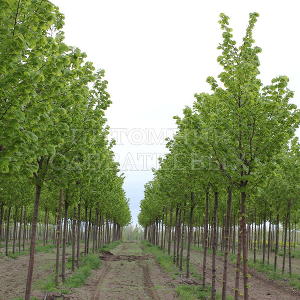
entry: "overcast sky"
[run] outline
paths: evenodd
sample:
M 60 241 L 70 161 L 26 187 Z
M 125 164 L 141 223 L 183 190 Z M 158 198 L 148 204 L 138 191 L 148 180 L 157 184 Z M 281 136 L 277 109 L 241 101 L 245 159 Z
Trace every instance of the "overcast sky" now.
M 94 62 L 96 67 L 105 69 L 113 104 L 107 113 L 108 123 L 112 130 L 112 134 L 117 140 L 118 144 L 115 148 L 116 155 L 126 176 L 125 189 L 130 201 L 134 224 L 139 210 L 139 202 L 143 197 L 143 185 L 152 178 L 151 167 L 157 166 L 157 157 L 165 153 L 164 137 L 172 135 L 175 125 L 172 117 L 181 113 L 184 106 L 193 104 L 193 93 L 207 91 L 206 76 L 217 75 L 220 70 L 216 61 L 218 53 L 216 49 L 221 37 L 218 21 L 219 14 L 223 12 L 230 16 L 236 40 L 240 40 L 246 28 L 249 12 L 257 11 L 260 15 L 255 31 L 255 39 L 258 46 L 262 47 L 263 52 L 260 56 L 261 64 L 261 77 L 266 84 L 271 78 L 280 75 L 290 76 L 290 88 L 296 92 L 294 102 L 300 107 L 300 63 L 300 37 L 299 33 L 300 23 L 299 13 L 300 5 L 298 0 L 233 1 L 167 0 L 53 0 L 65 16 L 65 28 L 66 42 L 86 52 L 90 61 Z

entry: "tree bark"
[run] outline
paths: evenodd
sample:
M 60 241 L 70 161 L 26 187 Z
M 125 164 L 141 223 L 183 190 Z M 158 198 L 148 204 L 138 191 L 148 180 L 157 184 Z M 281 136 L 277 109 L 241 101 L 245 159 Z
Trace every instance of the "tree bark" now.
M 222 297 L 222 300 L 226 300 L 227 284 L 227 272 L 228 262 L 229 242 L 229 228 L 231 220 L 230 219 L 231 214 L 232 194 L 232 188 L 230 187 L 228 187 L 227 192 L 228 195 L 227 202 L 226 222 L 225 227 L 225 249 L 224 258 L 223 277 Z
M 32 221 L 31 226 L 31 237 L 30 250 L 30 254 L 28 268 L 26 285 L 25 298 L 25 300 L 30 300 L 32 281 L 32 279 L 34 264 L 35 245 L 36 241 L 36 232 L 38 217 L 39 206 L 42 187 L 42 186 L 41 182 L 37 182 L 35 186 L 35 195 L 34 208 Z
M 209 190 L 206 191 L 205 202 L 205 212 L 204 231 L 204 246 L 203 244 L 204 251 L 203 256 L 202 273 L 202 286 L 205 287 L 206 283 L 206 270 L 207 256 L 208 238 L 208 229 L 209 211 Z
M 214 202 L 213 221 L 213 226 L 212 245 L 212 282 L 211 299 L 214 300 L 216 299 L 216 261 L 217 241 L 217 217 L 218 203 L 218 199 L 219 195 L 218 192 L 215 192 L 214 195 Z
M 56 286 L 58 285 L 59 281 L 59 263 L 60 249 L 61 231 L 61 222 L 62 210 L 64 203 L 64 191 L 62 188 L 60 191 L 59 203 L 57 213 L 57 221 L 56 240 L 56 259 L 55 278 L 55 282 Z

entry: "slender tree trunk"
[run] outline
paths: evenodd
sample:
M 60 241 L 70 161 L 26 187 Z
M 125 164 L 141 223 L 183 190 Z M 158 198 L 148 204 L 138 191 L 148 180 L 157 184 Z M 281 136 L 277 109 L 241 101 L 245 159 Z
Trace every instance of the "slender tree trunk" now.
M 72 229 L 72 272 L 76 271 L 75 270 L 75 254 L 76 238 L 76 209 L 75 206 L 73 212 Z
M 284 237 L 283 252 L 284 252 L 283 254 L 282 271 L 282 275 L 285 271 L 285 267 L 286 253 L 287 236 L 288 220 L 288 212 L 286 218 L 285 222 L 284 233 Z
M 202 274 L 202 286 L 205 287 L 206 283 L 206 270 L 207 256 L 208 238 L 208 229 L 209 211 L 209 190 L 206 191 L 205 204 L 205 212 L 204 231 L 204 251 L 203 255 Z
M 1 246 L 2 237 L 3 223 L 3 217 L 4 205 L 5 204 L 1 203 L 0 208 L 0 248 Z
M 276 221 L 276 229 L 275 246 L 274 263 L 274 270 L 276 273 L 277 267 L 278 252 L 279 248 L 279 214 L 277 214 Z
M 177 229 L 178 215 L 179 209 L 177 205 L 176 209 L 175 222 L 175 233 L 173 252 L 173 262 L 175 265 L 176 261 L 176 250 L 177 234 Z
M 26 212 L 26 207 L 24 207 L 24 211 L 23 222 L 24 222 L 23 227 L 24 227 L 23 232 L 22 250 L 25 251 L 25 244 L 26 236 L 27 224 L 26 226 L 27 222 L 27 214 L 26 216 L 27 210 Z
M 180 258 L 179 256 L 180 250 L 181 231 L 181 222 L 182 214 L 182 210 L 180 207 L 178 215 L 177 229 L 177 233 L 176 237 L 177 241 L 176 246 L 176 265 L 179 266 L 179 262 Z
M 218 203 L 218 199 L 219 195 L 218 192 L 215 192 L 214 195 L 214 202 L 213 221 L 213 227 L 212 246 L 212 282 L 211 299 L 214 300 L 216 299 L 216 261 L 217 241 L 217 217 Z
M 180 263 L 179 268 L 181 272 L 183 269 L 183 257 L 184 241 L 184 232 L 185 232 L 184 228 L 184 224 L 182 224 L 181 237 L 181 242 L 180 257 Z M 183 211 L 183 218 L 185 218 L 185 208 Z
M 293 275 L 292 274 L 292 270 L 291 255 L 291 230 L 290 213 L 290 204 L 289 202 L 288 213 L 288 218 L 287 222 L 288 226 L 288 250 L 289 266 L 289 276 Z
M 26 285 L 25 298 L 25 300 L 30 300 L 31 291 L 32 283 L 32 279 L 34 264 L 35 245 L 36 241 L 36 232 L 38 217 L 40 198 L 42 187 L 41 183 L 36 183 L 35 190 L 35 196 L 34 207 L 33 216 L 31 224 L 31 237 L 30 250 L 30 254 L 28 268 Z M 37 181 L 39 181 L 38 178 Z
M 17 221 L 18 213 L 18 209 L 16 206 L 15 209 L 14 220 L 13 235 L 13 245 L 12 252 L 14 255 L 16 246 L 17 232 Z
M 78 208 L 77 223 L 77 243 L 76 260 L 76 266 L 78 269 L 79 265 L 80 249 L 80 240 L 81 218 L 81 208 L 80 204 L 78 204 Z
M 88 251 L 87 248 L 88 250 L 88 208 L 86 205 L 85 210 L 85 240 L 84 255 L 87 255 Z
M 23 216 L 23 207 L 21 207 L 21 211 L 19 221 L 19 225 L 18 240 L 18 251 L 21 252 L 21 244 L 22 230 L 23 218 L 22 220 Z
M 236 266 L 235 283 L 235 300 L 238 300 L 239 298 L 239 290 L 240 272 L 241 258 L 241 254 L 242 246 L 241 248 L 242 242 L 242 238 L 241 237 L 242 235 L 240 223 L 239 221 L 238 232 L 238 246 L 237 253 Z M 240 219 L 241 213 L 241 212 L 240 210 L 239 217 Z
M 227 192 L 228 195 L 227 204 L 226 222 L 225 227 L 225 249 L 224 258 L 223 277 L 222 297 L 222 300 L 226 300 L 227 284 L 227 272 L 228 262 L 229 242 L 229 231 L 231 211 L 232 197 L 232 188 L 230 187 L 228 187 Z
M 264 214 L 263 229 L 263 264 L 265 264 L 266 247 L 266 212 Z M 265 209 L 266 210 L 266 206 Z
M 10 218 L 11 212 L 11 208 L 10 206 L 8 207 L 7 216 L 6 232 L 5 250 L 5 255 L 8 256 L 8 250 L 9 234 L 9 230 Z
M 254 223 L 254 248 L 253 252 L 254 258 L 254 263 L 256 263 L 256 254 L 257 238 L 257 233 L 256 218 L 256 208 L 255 208 Z
M 270 262 L 270 257 L 271 241 L 271 223 L 272 215 L 270 214 L 269 226 L 268 231 L 268 245 L 267 260 L 268 265 Z
M 246 192 L 242 191 L 241 194 L 241 222 L 242 240 L 243 260 L 243 271 L 244 291 L 244 300 L 248 300 L 249 298 L 248 283 L 248 258 L 247 239 L 246 220 Z
M 57 213 L 57 221 L 56 240 L 56 259 L 55 278 L 55 282 L 56 286 L 58 286 L 59 280 L 59 264 L 60 250 L 61 232 L 61 224 L 62 210 L 64 203 L 64 191 L 62 188 L 60 191 L 60 195 L 58 208 Z
M 68 213 L 68 203 L 67 194 L 66 196 L 64 208 L 64 220 L 63 233 L 63 237 L 62 254 L 62 281 L 64 284 L 65 280 L 65 272 L 66 254 L 66 241 L 67 231 Z
M 89 214 L 88 227 L 87 242 L 87 254 L 89 253 L 89 249 L 90 239 L 91 226 L 92 222 L 91 221 L 91 216 L 92 210 L 90 207 Z M 110 243 L 110 239 L 109 237 L 109 241 Z
M 190 274 L 190 252 L 192 240 L 193 230 L 193 220 L 194 202 L 194 192 L 191 192 L 191 204 L 189 218 L 188 238 L 187 252 L 186 263 L 186 277 L 189 278 Z
M 172 254 L 171 253 L 171 244 L 172 238 L 171 240 L 172 234 L 171 235 L 172 231 L 171 233 L 172 228 L 173 214 L 173 210 L 171 207 L 170 214 L 170 222 L 169 227 L 168 242 L 168 255 Z

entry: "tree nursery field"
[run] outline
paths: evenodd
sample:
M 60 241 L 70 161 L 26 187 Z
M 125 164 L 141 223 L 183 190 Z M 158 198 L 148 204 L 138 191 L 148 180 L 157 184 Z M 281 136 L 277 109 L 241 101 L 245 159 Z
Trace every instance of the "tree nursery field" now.
M 240 43 L 235 40 L 228 15 L 221 13 L 219 17 L 221 40 L 218 46 L 220 74 L 216 77 L 207 77 L 211 92 L 196 92 L 192 106 L 185 106 L 180 116 L 175 116 L 176 133 L 166 141 L 167 154 L 159 158 L 159 167 L 153 170 L 152 180 L 145 184 L 137 225 L 133 228 L 129 201 L 125 189 L 125 177 L 114 151 L 115 142 L 110 136 L 111 130 L 107 122 L 107 111 L 112 103 L 104 70 L 96 68 L 83 51 L 66 43 L 64 36 L 64 16 L 54 4 L 46 0 L 0 0 L 0 272 L 0 300 L 57 300 L 212 299 L 279 300 L 300 299 L 300 238 L 299 234 L 300 182 L 300 144 L 296 133 L 300 123 L 300 111 L 293 102 L 294 92 L 290 89 L 288 76 L 277 76 L 266 86 L 260 78 L 259 54 L 263 50 L 254 43 L 254 31 L 259 13 L 250 13 L 245 33 Z

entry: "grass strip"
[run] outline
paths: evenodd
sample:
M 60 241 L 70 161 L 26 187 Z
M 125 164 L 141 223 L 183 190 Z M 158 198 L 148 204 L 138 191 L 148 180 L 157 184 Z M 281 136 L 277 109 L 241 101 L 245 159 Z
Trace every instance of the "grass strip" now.
M 178 269 L 173 263 L 173 258 L 169 255 L 164 250 L 159 247 L 152 244 L 147 241 L 142 241 L 142 247 L 145 252 L 153 255 L 164 271 L 165 271 L 171 275 L 174 280 L 180 275 L 184 274 L 185 270 L 186 261 L 185 257 L 183 260 L 184 264 L 184 269 L 182 274 Z M 205 288 L 200 285 L 180 284 L 176 286 L 176 292 L 180 299 L 181 300 L 193 300 L 199 299 L 204 300 L 210 299 L 211 291 L 211 286 L 207 285 Z M 201 280 L 202 278 L 201 274 L 197 273 L 197 269 L 194 265 L 190 264 L 191 276 L 196 279 Z M 221 299 L 221 295 L 217 292 L 216 299 Z M 227 296 L 227 300 L 234 299 L 230 296 Z

